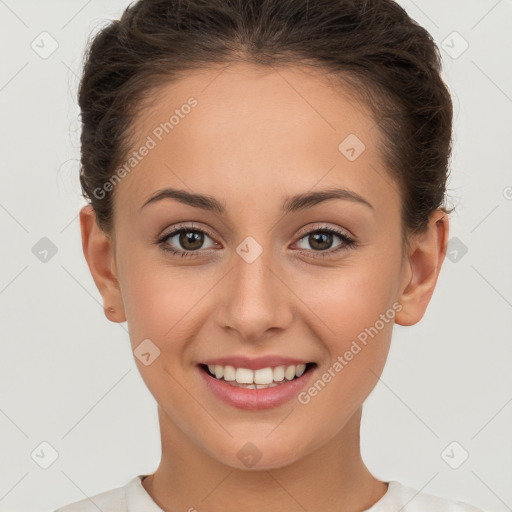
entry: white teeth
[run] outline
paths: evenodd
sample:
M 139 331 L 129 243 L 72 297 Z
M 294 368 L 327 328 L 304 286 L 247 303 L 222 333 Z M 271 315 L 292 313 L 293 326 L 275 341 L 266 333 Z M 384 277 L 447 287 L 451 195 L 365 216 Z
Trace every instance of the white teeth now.
M 295 366 L 288 366 L 285 372 L 285 378 L 288 380 L 293 380 L 294 377 L 295 379 L 295 370 L 296 370 Z
M 305 364 L 301 364 L 296 367 L 295 377 L 299 377 L 304 373 L 306 366 Z
M 236 382 L 243 384 L 253 384 L 254 380 L 254 371 L 249 369 L 243 368 L 237 368 L 235 378 Z
M 279 382 L 284 380 L 285 372 L 285 367 L 283 366 L 278 366 L 280 367 L 276 367 L 273 369 L 273 373 L 274 381 Z
M 233 382 L 229 382 L 229 386 L 230 385 L 234 387 L 238 387 L 248 389 L 263 389 L 271 387 L 275 387 L 279 385 L 278 384 L 274 382 L 271 383 L 266 385 L 260 384 L 240 384 L 235 381 Z
M 224 369 L 223 366 L 217 365 L 215 365 L 215 370 L 214 372 L 217 379 L 221 379 L 222 378 L 224 373 Z
M 254 372 L 254 383 L 257 384 L 270 384 L 273 380 L 273 372 L 272 368 L 266 367 L 268 368 L 259 369 L 255 371 Z
M 303 375 L 306 368 L 305 364 L 294 365 L 262 368 L 257 370 L 253 370 L 245 368 L 236 368 L 229 365 L 225 366 L 219 365 L 208 365 L 209 370 L 217 379 L 229 382 L 236 386 L 240 384 L 249 389 L 257 389 L 269 387 L 273 387 L 279 383 L 285 381 L 290 381 Z
M 235 381 L 236 377 L 236 371 L 234 367 L 232 366 L 225 366 L 224 369 L 224 380 L 229 381 Z

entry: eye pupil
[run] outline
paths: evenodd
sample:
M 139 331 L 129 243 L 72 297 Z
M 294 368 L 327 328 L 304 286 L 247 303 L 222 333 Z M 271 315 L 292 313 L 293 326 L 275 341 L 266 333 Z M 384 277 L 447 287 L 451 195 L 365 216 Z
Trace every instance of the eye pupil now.
M 327 249 L 331 247 L 333 234 L 331 233 L 317 233 L 310 234 L 310 240 L 311 246 L 314 250 L 318 250 Z
M 203 243 L 204 234 L 200 232 L 188 231 L 182 231 L 179 238 L 179 242 L 183 248 L 191 250 L 197 249 L 201 247 Z M 189 245 L 189 241 L 193 245 L 191 246 Z

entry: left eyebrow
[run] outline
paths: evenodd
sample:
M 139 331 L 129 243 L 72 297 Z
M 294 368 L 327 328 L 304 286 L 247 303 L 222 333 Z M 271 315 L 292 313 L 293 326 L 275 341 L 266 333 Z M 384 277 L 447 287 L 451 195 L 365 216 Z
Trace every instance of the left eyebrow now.
M 327 200 L 336 199 L 345 200 L 362 204 L 373 210 L 375 209 L 368 201 L 358 194 L 348 189 L 333 188 L 327 190 L 305 193 L 285 198 L 282 209 L 284 213 L 290 213 L 310 208 Z M 222 214 L 226 214 L 226 208 L 222 203 L 212 196 L 190 192 L 183 190 L 171 188 L 166 188 L 158 191 L 152 196 L 138 209 L 141 210 L 149 204 L 165 199 L 173 199 L 193 207 Z
M 326 190 L 306 193 L 293 196 L 286 199 L 283 205 L 283 212 L 289 213 L 309 208 L 314 206 L 324 201 L 332 199 L 338 199 L 345 200 L 362 204 L 373 210 L 375 209 L 367 200 L 355 192 L 347 189 L 332 188 Z

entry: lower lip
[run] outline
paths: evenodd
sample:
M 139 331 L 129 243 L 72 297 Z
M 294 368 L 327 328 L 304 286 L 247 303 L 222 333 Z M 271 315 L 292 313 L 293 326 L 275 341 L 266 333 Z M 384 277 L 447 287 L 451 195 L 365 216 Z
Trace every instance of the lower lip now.
M 219 380 L 213 377 L 200 367 L 198 365 L 198 369 L 208 388 L 214 395 L 226 403 L 239 409 L 254 410 L 261 410 L 276 407 L 296 397 L 309 381 L 316 367 L 311 368 L 300 377 L 274 387 L 261 389 L 250 389 L 235 387 L 223 380 Z

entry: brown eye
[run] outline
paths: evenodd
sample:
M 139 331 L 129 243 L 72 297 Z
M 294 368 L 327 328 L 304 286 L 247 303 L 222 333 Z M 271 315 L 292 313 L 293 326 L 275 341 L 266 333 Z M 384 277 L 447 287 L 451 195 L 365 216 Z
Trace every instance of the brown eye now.
M 316 229 L 305 234 L 299 241 L 305 241 L 310 247 L 298 247 L 302 249 L 308 249 L 308 252 L 326 253 L 326 255 L 331 254 L 340 250 L 346 249 L 355 245 L 355 241 L 344 233 L 333 228 L 329 228 L 325 227 L 325 228 Z M 334 236 L 341 240 L 341 243 L 337 244 L 334 249 L 329 251 L 333 246 Z
M 181 257 L 196 256 L 200 256 L 205 249 L 205 252 L 216 245 L 216 244 L 206 232 L 193 226 L 185 227 L 180 226 L 169 233 L 161 237 L 157 242 L 163 249 L 173 254 L 183 256 Z M 212 240 L 209 246 L 205 246 L 206 239 Z
M 178 240 L 181 247 L 187 250 L 195 250 L 200 249 L 204 242 L 204 233 L 197 231 L 192 231 L 182 230 L 179 234 Z
M 311 246 L 315 250 L 321 250 L 328 249 L 332 246 L 333 238 L 333 234 L 324 232 L 316 232 L 308 235 L 308 240 Z

